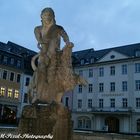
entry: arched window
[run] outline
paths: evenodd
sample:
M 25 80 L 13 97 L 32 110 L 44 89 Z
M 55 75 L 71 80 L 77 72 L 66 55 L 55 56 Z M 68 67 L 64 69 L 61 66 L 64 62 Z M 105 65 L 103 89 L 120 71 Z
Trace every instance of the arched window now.
M 140 119 L 138 119 L 137 122 L 137 132 L 140 132 Z
M 77 122 L 78 126 L 77 125 L 78 129 L 91 129 L 91 122 L 90 118 L 86 117 L 79 117 L 78 120 L 78 124 Z

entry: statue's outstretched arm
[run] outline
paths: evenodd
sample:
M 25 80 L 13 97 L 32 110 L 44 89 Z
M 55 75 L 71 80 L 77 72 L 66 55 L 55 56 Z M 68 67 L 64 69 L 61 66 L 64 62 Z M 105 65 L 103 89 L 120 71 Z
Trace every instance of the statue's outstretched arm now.
M 35 26 L 34 32 L 36 39 L 38 42 L 38 43 L 42 43 L 42 38 L 39 30 L 39 26 L 37 26 L 36 28 Z
M 63 39 L 66 44 L 66 46 L 68 46 L 72 48 L 73 46 L 74 48 L 74 44 L 71 42 L 70 41 L 68 36 L 66 32 L 63 28 L 64 27 L 61 27 L 60 34 L 61 35 Z
M 67 44 L 69 43 L 69 38 L 66 32 L 63 28 L 64 27 L 61 27 L 60 34 L 62 37 L 64 42 Z

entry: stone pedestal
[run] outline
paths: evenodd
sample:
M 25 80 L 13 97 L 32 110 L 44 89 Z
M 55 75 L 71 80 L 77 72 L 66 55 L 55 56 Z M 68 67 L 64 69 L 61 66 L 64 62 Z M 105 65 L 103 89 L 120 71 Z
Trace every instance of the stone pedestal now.
M 69 110 L 61 104 L 53 103 L 51 104 L 44 104 L 32 105 L 28 105 L 23 108 L 22 116 L 19 125 L 19 133 L 22 135 L 27 134 L 37 136 L 37 135 L 42 136 L 49 135 L 49 134 L 53 136 L 52 140 L 72 140 L 72 127 L 71 114 Z M 46 140 L 50 140 L 50 138 L 45 138 Z

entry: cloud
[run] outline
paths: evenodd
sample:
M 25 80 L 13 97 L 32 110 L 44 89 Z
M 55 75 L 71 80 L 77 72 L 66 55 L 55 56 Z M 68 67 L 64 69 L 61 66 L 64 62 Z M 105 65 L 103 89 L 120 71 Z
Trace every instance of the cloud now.
M 98 49 L 115 46 L 120 45 L 126 45 L 126 44 L 139 42 L 140 38 L 139 37 L 139 31 L 138 27 L 140 23 L 140 21 L 138 17 L 140 2 L 138 1 L 134 4 L 135 3 L 131 0 L 125 0 L 123 1 L 119 0 L 114 2 L 114 1 L 109 0 L 107 1 L 102 1 L 101 5 L 99 1 L 92 1 L 90 5 L 81 8 L 80 12 L 76 15 L 75 22 L 75 28 L 78 28 L 79 33 L 77 34 L 85 34 L 85 37 L 83 37 L 83 40 L 81 40 L 83 48 L 88 48 L 92 45 L 89 41 L 92 35 L 94 42 L 94 46 L 91 46 Z M 84 47 L 83 43 L 84 41 L 88 41 Z M 76 19 L 78 19 L 78 22 L 76 22 Z M 75 36 L 72 37 L 76 38 Z
M 40 13 L 42 9 L 49 6 L 53 8 L 55 12 L 57 24 L 62 25 L 65 29 L 70 37 L 71 41 L 74 42 L 75 46 L 74 50 L 86 49 L 91 48 L 99 49 L 116 46 L 129 44 L 130 43 L 135 43 L 140 41 L 140 34 L 139 36 L 140 28 L 139 29 L 140 21 L 139 15 L 140 11 L 140 1 L 138 0 L 132 1 L 134 0 L 116 0 L 118 1 L 110 0 L 76 0 L 78 1 L 73 0 L 69 1 L 63 0 L 55 1 L 57 0 L 46 0 L 42 1 L 34 0 L 13 0 L 10 3 L 9 0 L 0 0 L 0 15 L 1 19 L 0 34 L 0 41 L 5 42 L 9 40 L 29 48 L 37 51 L 36 45 L 36 41 L 34 35 L 34 27 L 40 24 Z

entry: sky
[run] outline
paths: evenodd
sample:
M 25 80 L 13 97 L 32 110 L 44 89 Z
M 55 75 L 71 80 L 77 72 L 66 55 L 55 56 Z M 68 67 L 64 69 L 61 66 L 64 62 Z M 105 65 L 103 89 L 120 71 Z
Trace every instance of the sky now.
M 73 51 L 78 51 L 86 49 L 94 48 L 96 50 L 120 46 L 137 43 L 140 43 L 140 0 L 0 0 L 0 41 L 6 43 L 10 41 L 35 51 L 39 51 L 37 48 L 37 42 L 34 35 L 34 28 L 41 24 L 40 20 L 40 14 L 42 9 L 46 7 L 51 7 L 55 11 L 56 23 L 59 25 L 63 26 L 69 36 L 70 41 L 74 43 Z M 63 44 L 60 45 L 63 47 Z

